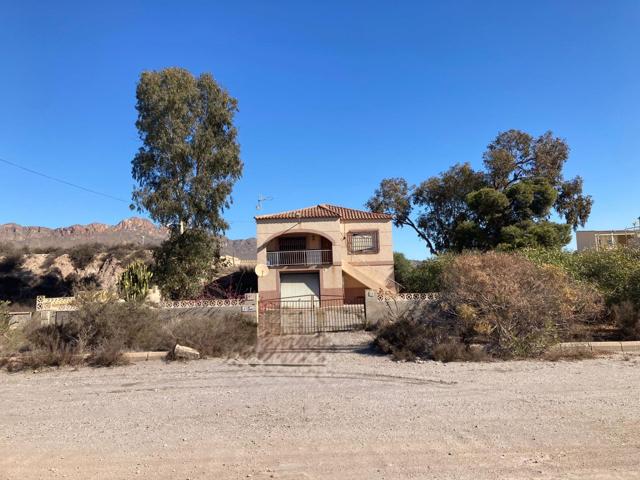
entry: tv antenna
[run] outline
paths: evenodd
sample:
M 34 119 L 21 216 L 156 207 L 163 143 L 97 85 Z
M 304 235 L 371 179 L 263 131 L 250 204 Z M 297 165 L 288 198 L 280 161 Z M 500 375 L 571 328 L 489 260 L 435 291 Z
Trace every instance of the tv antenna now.
M 269 196 L 264 196 L 261 194 L 259 194 L 258 197 L 258 201 L 256 206 L 256 210 L 261 210 L 265 201 L 269 201 L 273 200 L 273 197 Z

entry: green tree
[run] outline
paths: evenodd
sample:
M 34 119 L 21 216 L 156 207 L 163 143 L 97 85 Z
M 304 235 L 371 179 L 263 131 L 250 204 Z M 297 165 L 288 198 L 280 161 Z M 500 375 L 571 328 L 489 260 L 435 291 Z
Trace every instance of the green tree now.
M 441 275 L 445 267 L 451 260 L 453 256 L 447 255 L 438 255 L 422 261 L 414 262 L 408 260 L 404 254 L 398 252 L 394 252 L 394 272 L 395 280 L 399 285 L 401 292 L 411 292 L 416 293 L 423 292 L 427 293 L 432 292 L 438 292 L 441 287 Z
M 555 247 L 565 245 L 570 242 L 570 230 L 586 223 L 592 206 L 592 198 L 582 193 L 582 180 L 579 176 L 569 180 L 564 179 L 562 171 L 569 154 L 569 148 L 565 141 L 548 132 L 536 138 L 524 132 L 512 130 L 499 134 L 484 153 L 484 171 L 476 171 L 469 164 L 455 165 L 442 174 L 428 179 L 414 187 L 402 178 L 384 179 L 367 204 L 369 210 L 393 214 L 395 226 L 407 226 L 414 229 L 433 254 L 468 249 L 512 249 L 526 247 Z M 550 221 L 554 215 L 560 222 Z
M 147 211 L 152 219 L 164 225 L 173 225 L 175 230 L 156 256 L 156 278 L 162 290 L 172 292 L 172 296 L 193 294 L 201 280 L 209 277 L 216 258 L 196 259 L 177 255 L 200 255 L 218 250 L 216 238 L 228 227 L 221 213 L 230 206 L 233 185 L 241 175 L 243 168 L 234 120 L 238 102 L 207 73 L 196 78 L 186 70 L 179 68 L 170 68 L 159 71 L 149 71 L 142 74 L 136 90 L 138 118 L 136 124 L 142 143 L 132 162 L 132 174 L 137 183 L 133 193 L 133 208 Z M 177 271 L 187 266 L 190 272 L 187 279 L 194 283 L 192 287 L 167 285 L 162 283 L 178 279 Z M 176 248 L 176 252 L 170 253 L 167 248 Z M 195 272 L 196 265 L 203 269 Z M 179 238 L 184 234 L 188 234 L 187 238 Z
M 177 231 L 172 232 L 169 239 L 161 244 L 154 252 L 155 268 L 154 274 L 163 295 L 172 299 L 191 299 L 197 297 L 203 291 L 203 286 L 212 281 L 215 270 L 215 264 L 219 256 L 218 242 L 210 235 L 202 230 L 190 229 L 181 234 Z
M 402 291 L 407 291 L 406 289 L 409 282 L 413 270 L 413 266 L 403 253 L 397 252 L 393 252 L 394 264 L 394 277 L 396 282 L 400 287 Z

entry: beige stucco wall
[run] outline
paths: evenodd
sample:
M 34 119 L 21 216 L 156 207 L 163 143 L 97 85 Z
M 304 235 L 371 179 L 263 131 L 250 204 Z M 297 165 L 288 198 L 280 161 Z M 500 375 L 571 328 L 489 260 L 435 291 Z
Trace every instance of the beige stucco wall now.
M 577 250 L 580 251 L 587 249 L 608 248 L 615 246 L 624 246 L 632 244 L 637 244 L 638 240 L 638 234 L 639 233 L 627 230 L 616 230 L 606 231 L 581 231 L 576 233 Z
M 344 295 L 345 282 L 342 267 L 343 263 L 348 263 L 351 269 L 355 269 L 367 279 L 369 288 L 385 288 L 395 290 L 393 279 L 393 250 L 391 221 L 341 221 L 337 219 L 307 219 L 293 220 L 257 220 L 257 263 L 267 264 L 267 251 L 277 250 L 276 238 L 281 235 L 307 235 L 309 249 L 320 249 L 322 236 L 332 242 L 333 265 L 318 268 L 288 267 L 270 268 L 267 276 L 259 278 L 258 285 L 261 298 L 279 298 L 280 284 L 279 278 L 281 272 L 320 271 L 321 295 Z M 365 231 L 368 230 L 378 230 L 379 252 L 374 254 L 349 255 L 347 248 L 347 234 L 351 231 Z M 347 289 L 359 288 L 360 282 L 347 278 Z
M 366 285 L 370 288 L 375 289 L 381 287 L 394 291 L 396 290 L 394 279 L 393 256 L 392 224 L 390 220 L 385 222 L 375 221 L 345 221 L 341 222 L 342 237 L 344 239 L 341 245 L 343 262 L 348 264 L 366 276 L 375 281 L 378 285 Z M 378 230 L 378 236 L 379 248 L 378 253 L 372 254 L 349 254 L 346 239 L 349 232 L 366 231 L 369 230 Z
M 377 262 L 388 262 L 393 263 L 393 249 L 391 221 L 382 222 L 378 221 L 343 221 L 340 225 L 342 242 L 341 247 L 343 258 L 348 261 L 353 265 Z M 348 252 L 346 239 L 349 232 L 368 231 L 371 230 L 378 230 L 379 252 L 375 254 L 364 254 L 350 255 Z
M 577 250 L 580 251 L 587 249 L 592 249 L 596 248 L 595 233 L 597 232 L 591 231 L 581 231 L 576 233 L 576 238 Z

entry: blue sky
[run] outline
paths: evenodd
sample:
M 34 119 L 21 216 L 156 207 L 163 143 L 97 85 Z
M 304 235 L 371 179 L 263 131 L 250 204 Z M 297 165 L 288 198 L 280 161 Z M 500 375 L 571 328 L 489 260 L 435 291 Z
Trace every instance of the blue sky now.
M 239 101 L 238 126 L 245 172 L 234 191 L 234 205 L 227 213 L 231 239 L 253 236 L 258 193 L 274 199 L 265 203 L 263 213 L 330 202 L 360 209 L 383 177 L 402 176 L 416 183 L 461 161 L 480 166 L 482 151 L 498 132 L 514 127 L 538 135 L 549 129 L 567 140 L 573 150 L 565 174 L 584 176 L 586 190 L 596 201 L 587 228 L 624 228 L 640 215 L 640 170 L 638 166 L 640 138 L 640 1 L 512 1 L 372 2 L 334 1 L 176 2 L 12 2 L 0 0 L 0 157 L 127 200 L 133 187 L 129 164 L 139 144 L 135 125 L 135 87 L 141 71 L 179 65 L 197 74 L 210 71 Z M 0 222 L 55 226 L 96 221 L 110 224 L 132 215 L 126 203 L 95 196 L 0 164 Z M 411 231 L 395 231 L 395 248 L 417 259 L 426 255 L 424 246 Z

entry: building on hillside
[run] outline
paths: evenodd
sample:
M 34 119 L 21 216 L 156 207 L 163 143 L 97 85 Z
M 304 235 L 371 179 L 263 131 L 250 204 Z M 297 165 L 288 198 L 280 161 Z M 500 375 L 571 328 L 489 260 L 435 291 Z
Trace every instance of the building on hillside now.
M 347 304 L 364 300 L 365 289 L 383 290 L 389 292 L 395 292 L 392 234 L 392 217 L 386 214 L 369 212 L 330 205 L 321 204 L 311 207 L 278 213 L 256 216 L 257 230 L 257 263 L 267 265 L 266 275 L 259 278 L 258 289 L 261 299 L 298 298 L 330 299 L 342 298 Z
M 600 250 L 613 248 L 623 246 L 640 246 L 640 230 L 635 228 L 629 228 L 631 229 L 619 230 L 580 231 L 576 233 L 577 250 L 579 251 L 591 249 Z

